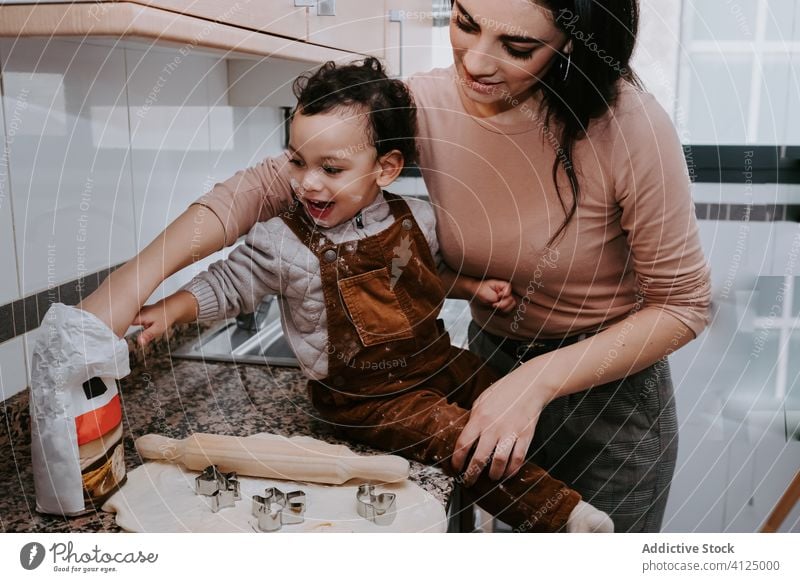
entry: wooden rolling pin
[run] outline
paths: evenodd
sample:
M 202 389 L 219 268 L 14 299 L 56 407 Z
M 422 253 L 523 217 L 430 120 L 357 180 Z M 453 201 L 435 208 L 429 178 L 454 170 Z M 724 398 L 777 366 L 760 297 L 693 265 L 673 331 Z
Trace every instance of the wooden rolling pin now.
M 256 435 L 249 437 L 239 437 L 210 434 L 196 433 L 187 438 L 179 440 L 153 434 L 144 435 L 135 441 L 135 446 L 143 459 L 162 460 L 181 463 L 191 470 L 201 471 L 213 463 L 223 472 L 236 471 L 239 475 L 330 484 L 340 484 L 354 478 L 385 483 L 404 481 L 409 475 L 409 462 L 402 457 L 390 455 L 368 456 L 358 456 L 345 446 L 333 445 L 311 439 L 290 439 L 273 435 Z

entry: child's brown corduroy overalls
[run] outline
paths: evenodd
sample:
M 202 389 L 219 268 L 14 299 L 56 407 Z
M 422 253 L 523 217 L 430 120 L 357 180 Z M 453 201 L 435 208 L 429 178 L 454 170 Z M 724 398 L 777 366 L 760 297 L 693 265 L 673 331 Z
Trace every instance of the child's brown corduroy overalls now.
M 454 473 L 449 461 L 456 442 L 467 421 L 472 403 L 498 376 L 473 354 L 454 347 L 437 316 L 446 295 L 429 248 L 406 202 L 400 197 L 385 193 L 395 221 L 388 229 L 369 237 L 336 245 L 324 238 L 324 232 L 316 228 L 300 207 L 281 216 L 288 226 L 319 260 L 327 316 L 328 346 L 328 378 L 308 382 L 313 403 L 324 419 L 334 424 L 345 436 L 425 463 L 436 464 L 450 474 Z M 469 491 L 479 505 L 512 526 L 525 531 L 560 531 L 581 496 L 537 466 L 527 462 L 515 476 L 497 483 L 482 473 Z

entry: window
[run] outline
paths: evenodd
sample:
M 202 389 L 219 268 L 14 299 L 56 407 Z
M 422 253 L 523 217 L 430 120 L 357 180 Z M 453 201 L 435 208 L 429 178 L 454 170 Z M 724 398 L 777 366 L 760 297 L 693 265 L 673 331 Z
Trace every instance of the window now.
M 800 4 L 800 0 L 684 0 L 678 110 L 675 115 L 685 144 L 747 144 L 800 145 Z

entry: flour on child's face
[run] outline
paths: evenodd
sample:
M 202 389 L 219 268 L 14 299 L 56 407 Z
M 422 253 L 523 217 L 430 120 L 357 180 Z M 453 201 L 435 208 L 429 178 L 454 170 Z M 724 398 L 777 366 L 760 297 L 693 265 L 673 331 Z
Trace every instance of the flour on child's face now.
M 308 214 L 319 226 L 326 228 L 341 224 L 355 217 L 361 210 L 374 202 L 380 191 L 377 181 L 380 175 L 381 168 L 375 147 L 370 143 L 368 132 L 368 116 L 362 112 L 341 108 L 309 116 L 296 112 L 291 123 L 290 154 L 292 188 Z

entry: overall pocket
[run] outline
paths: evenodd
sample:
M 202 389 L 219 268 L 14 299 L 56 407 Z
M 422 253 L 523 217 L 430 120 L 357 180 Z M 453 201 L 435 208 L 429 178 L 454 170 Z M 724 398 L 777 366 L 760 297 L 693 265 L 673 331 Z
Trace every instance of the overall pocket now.
M 385 267 L 355 276 L 340 280 L 338 284 L 345 307 L 365 347 L 398 340 L 413 338 L 413 331 L 410 323 L 390 285 L 389 271 Z

